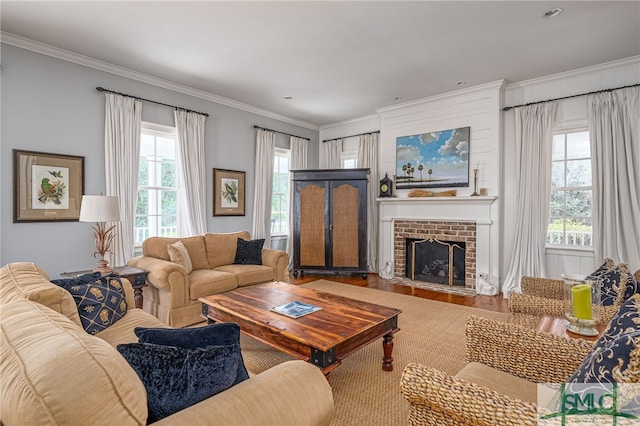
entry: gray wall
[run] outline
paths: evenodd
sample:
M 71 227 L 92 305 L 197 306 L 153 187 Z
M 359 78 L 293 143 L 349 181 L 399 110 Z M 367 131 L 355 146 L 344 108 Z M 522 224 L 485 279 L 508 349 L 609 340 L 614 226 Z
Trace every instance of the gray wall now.
M 90 223 L 75 222 L 13 223 L 12 180 L 12 149 L 19 149 L 85 156 L 85 194 L 99 194 L 105 190 L 104 147 L 104 95 L 94 90 L 97 86 L 211 114 L 206 120 L 205 145 L 207 176 L 207 226 L 209 232 L 225 232 L 239 230 L 251 230 L 254 192 L 255 130 L 252 126 L 257 125 L 309 138 L 309 168 L 318 168 L 318 132 L 277 120 L 165 89 L 2 43 L 0 123 L 0 264 L 21 261 L 35 262 L 42 267 L 54 278 L 61 272 L 91 268 L 95 263 L 92 254 L 95 249 Z M 246 217 L 212 217 L 212 168 L 219 168 L 246 171 Z M 144 101 L 142 119 L 146 121 L 174 126 L 173 109 Z M 288 146 L 288 137 L 277 134 L 277 146 Z

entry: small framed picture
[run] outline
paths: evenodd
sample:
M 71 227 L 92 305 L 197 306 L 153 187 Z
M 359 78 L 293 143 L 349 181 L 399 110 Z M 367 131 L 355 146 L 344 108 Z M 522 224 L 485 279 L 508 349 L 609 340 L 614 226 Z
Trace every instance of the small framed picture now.
M 220 169 L 213 169 L 213 183 L 214 197 L 213 216 L 245 216 L 245 171 L 239 171 Z
M 84 157 L 31 151 L 17 150 L 13 149 L 13 189 L 14 223 L 27 222 L 78 221 L 82 196 L 84 189 Z

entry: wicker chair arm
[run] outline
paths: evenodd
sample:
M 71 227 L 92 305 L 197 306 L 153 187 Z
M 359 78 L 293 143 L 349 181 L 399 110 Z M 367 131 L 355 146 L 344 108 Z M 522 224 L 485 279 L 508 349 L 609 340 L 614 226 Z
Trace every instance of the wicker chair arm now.
M 563 280 L 545 278 L 526 276 L 521 277 L 521 287 L 522 293 L 531 295 L 541 297 L 559 300 L 563 300 L 564 297 Z
M 496 419 L 500 419 L 500 425 L 535 425 L 537 416 L 535 404 L 511 398 L 485 387 L 449 375 L 438 370 L 414 363 L 410 363 L 406 366 L 401 379 L 401 392 L 410 404 L 409 424 L 414 425 L 468 425 L 491 426 L 496 425 Z
M 466 322 L 466 353 L 468 362 L 478 362 L 535 383 L 564 383 L 575 372 L 592 348 L 593 342 L 582 339 L 571 339 L 529 329 L 518 325 L 501 322 L 471 315 Z
M 522 293 L 512 293 L 508 299 L 509 311 L 512 313 L 519 313 L 539 316 L 543 315 L 564 316 L 564 302 L 560 300 L 545 298 Z

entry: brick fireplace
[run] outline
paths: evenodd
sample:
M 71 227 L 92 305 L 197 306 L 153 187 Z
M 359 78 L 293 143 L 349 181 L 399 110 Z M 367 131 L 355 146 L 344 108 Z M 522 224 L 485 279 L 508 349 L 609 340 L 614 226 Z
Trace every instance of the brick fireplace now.
M 431 220 L 396 220 L 394 223 L 394 276 L 398 278 L 405 277 L 406 269 L 407 246 L 406 239 L 417 239 L 421 240 L 430 239 L 434 239 L 442 241 L 459 242 L 465 243 L 465 288 L 475 288 L 476 278 L 476 223 L 467 221 L 450 222 Z
M 480 294 L 496 294 L 499 288 L 499 230 L 494 218 L 498 217 L 498 205 L 493 203 L 497 197 L 487 196 L 457 196 L 453 197 L 403 197 L 378 199 L 380 224 L 379 241 L 379 269 L 382 277 L 388 270 L 395 279 L 405 277 L 406 257 L 405 238 L 423 239 L 434 238 L 442 241 L 465 242 L 465 288 L 475 289 Z

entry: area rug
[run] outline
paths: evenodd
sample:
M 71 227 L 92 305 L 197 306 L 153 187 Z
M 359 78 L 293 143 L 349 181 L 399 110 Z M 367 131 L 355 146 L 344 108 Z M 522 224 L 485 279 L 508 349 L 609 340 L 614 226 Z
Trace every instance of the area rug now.
M 400 285 L 421 288 L 434 291 L 451 294 L 466 296 L 474 296 L 477 294 L 475 289 L 471 289 L 460 286 L 450 286 L 446 285 L 412 280 L 408 278 L 392 278 L 389 282 Z
M 410 362 L 417 362 L 455 375 L 465 364 L 464 327 L 469 314 L 505 321 L 508 315 L 489 311 L 372 289 L 321 280 L 302 285 L 305 287 L 325 291 L 347 297 L 396 308 L 403 310 L 399 317 L 399 332 L 395 333 L 393 354 L 394 370 L 390 373 L 381 370 L 382 340 L 372 343 L 347 357 L 329 376 L 335 402 L 335 415 L 331 425 L 402 425 L 408 422 L 408 404 L 400 393 L 400 380 L 404 367 Z M 258 373 L 292 358 L 253 339 L 243 335 L 241 342 L 244 361 L 250 371 Z

